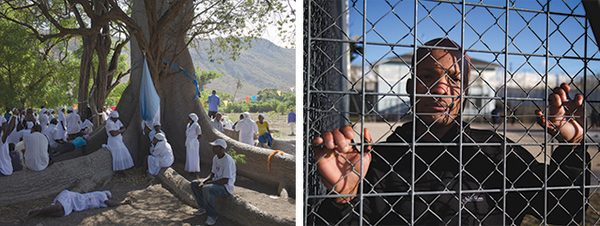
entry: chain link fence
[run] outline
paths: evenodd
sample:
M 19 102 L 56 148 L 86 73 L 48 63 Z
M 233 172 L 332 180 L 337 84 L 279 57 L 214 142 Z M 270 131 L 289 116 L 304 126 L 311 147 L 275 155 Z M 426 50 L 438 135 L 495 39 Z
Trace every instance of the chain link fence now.
M 394 225 L 531 225 L 549 224 L 599 225 L 600 197 L 597 193 L 600 169 L 598 150 L 600 138 L 600 52 L 582 3 L 578 1 L 432 1 L 410 0 L 402 1 L 380 0 L 312 0 L 304 2 L 304 178 L 304 222 L 309 225 L 329 224 Z M 424 82 L 417 74 L 413 61 L 421 62 L 416 50 L 435 38 L 447 38 L 455 41 L 459 48 L 449 49 L 462 53 L 457 61 L 465 62 L 468 54 L 471 69 L 468 81 L 454 83 L 463 90 L 452 98 L 466 99 L 453 122 L 456 132 L 443 137 L 436 137 L 439 128 L 425 122 L 429 115 L 416 111 L 415 104 L 423 98 L 443 98 L 429 89 L 423 94 L 410 95 L 408 90 Z M 351 125 L 355 135 L 353 142 L 361 156 L 367 154 L 367 146 L 373 147 L 367 156 L 358 161 L 347 158 L 343 159 L 353 170 L 338 177 L 344 179 L 366 173 L 355 188 L 358 194 L 346 195 L 327 189 L 317 167 L 327 156 L 341 154 L 333 150 L 324 156 L 316 155 L 311 139 L 322 135 L 324 131 L 336 129 L 344 125 Z M 550 113 L 549 96 L 560 83 L 568 83 L 571 97 L 578 93 L 583 95 L 583 105 L 579 110 L 586 120 L 580 120 L 584 131 L 584 138 L 580 144 L 564 143 L 548 129 L 537 124 L 539 118 L 534 112 L 539 109 L 547 119 Z M 372 141 L 368 143 L 362 128 L 369 128 Z M 422 133 L 415 132 L 421 124 L 425 125 Z M 332 186 L 342 186 L 342 183 L 331 182 Z M 455 103 L 445 103 L 448 108 Z

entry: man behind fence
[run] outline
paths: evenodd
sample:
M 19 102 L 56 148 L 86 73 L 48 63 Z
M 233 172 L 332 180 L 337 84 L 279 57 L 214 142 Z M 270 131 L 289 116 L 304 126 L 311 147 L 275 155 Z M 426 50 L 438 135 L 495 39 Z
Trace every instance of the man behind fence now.
M 536 110 L 539 124 L 544 126 L 563 143 L 573 143 L 573 145 L 561 145 L 553 151 L 548 165 L 539 162 L 525 149 L 508 140 L 504 149 L 503 136 L 492 131 L 472 129 L 468 124 L 459 125 L 459 116 L 464 99 L 460 100 L 462 87 L 469 85 L 470 60 L 466 53 L 462 58 L 460 46 L 448 38 L 430 40 L 417 50 L 416 88 L 411 79 L 407 83 L 408 94 L 427 94 L 415 96 L 416 120 L 398 127 L 387 139 L 387 143 L 366 145 L 362 157 L 356 146 L 349 145 L 354 137 L 354 130 L 348 126 L 325 132 L 313 140 L 316 164 L 323 183 L 332 194 L 346 195 L 324 199 L 319 208 L 315 220 L 317 224 L 332 224 L 357 225 L 362 220 L 367 225 L 519 225 L 525 215 L 529 214 L 539 219 L 546 219 L 545 223 L 562 225 L 580 223 L 585 210 L 584 199 L 588 197 L 588 191 L 581 188 L 584 180 L 584 165 L 589 166 L 590 156 L 580 144 L 583 136 L 582 109 L 583 97 L 577 94 L 572 101 L 568 95 L 570 88 L 566 83 L 554 89 L 549 98 L 548 121 L 544 118 L 541 111 Z M 373 142 L 366 128 L 363 134 L 367 143 Z M 413 138 L 413 127 L 415 132 L 414 155 L 409 145 Z M 361 172 L 364 177 L 362 191 L 360 187 Z M 589 184 L 589 172 L 585 172 L 585 181 Z M 468 88 L 464 88 L 463 96 L 468 93 Z M 356 193 L 365 194 L 357 199 Z

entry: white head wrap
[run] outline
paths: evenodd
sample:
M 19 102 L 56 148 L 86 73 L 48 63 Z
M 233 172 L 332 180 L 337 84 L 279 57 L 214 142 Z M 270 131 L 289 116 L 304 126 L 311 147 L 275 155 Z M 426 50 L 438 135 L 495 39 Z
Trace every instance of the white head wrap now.
M 250 117 L 250 113 L 249 112 L 245 112 L 243 113 L 244 119 L 252 119 Z
M 73 111 L 75 109 L 72 107 L 68 107 L 67 110 L 69 111 Z
M 154 135 L 154 139 L 155 138 L 160 141 L 164 141 L 165 139 L 165 135 L 161 133 L 157 133 Z
M 112 118 L 119 118 L 119 113 L 115 110 L 116 111 L 113 111 L 108 115 Z
M 262 113 L 260 113 L 259 116 L 263 116 L 261 117 L 266 118 L 264 114 Z
M 190 120 L 191 118 L 193 122 L 197 122 L 198 118 L 198 116 L 194 113 L 190 113 L 189 116 Z
M 59 107 L 59 112 L 62 112 L 64 109 L 64 107 Z

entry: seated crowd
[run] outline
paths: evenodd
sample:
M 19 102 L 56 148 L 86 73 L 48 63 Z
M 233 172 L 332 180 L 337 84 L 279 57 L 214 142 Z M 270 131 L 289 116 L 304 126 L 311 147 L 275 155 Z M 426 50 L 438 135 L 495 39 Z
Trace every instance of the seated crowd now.
M 15 108 L 5 113 L 3 117 L 0 117 L 0 138 L 0 175 L 11 175 L 13 172 L 25 169 L 29 169 L 33 171 L 41 171 L 45 169 L 53 163 L 53 157 L 76 149 L 86 145 L 89 138 L 88 134 L 93 131 L 93 125 L 91 121 L 91 117 L 82 121 L 76 110 L 71 107 L 66 109 L 67 116 L 65 116 L 65 108 L 59 108 L 58 114 L 52 109 L 47 109 L 42 106 L 39 112 L 31 108 Z

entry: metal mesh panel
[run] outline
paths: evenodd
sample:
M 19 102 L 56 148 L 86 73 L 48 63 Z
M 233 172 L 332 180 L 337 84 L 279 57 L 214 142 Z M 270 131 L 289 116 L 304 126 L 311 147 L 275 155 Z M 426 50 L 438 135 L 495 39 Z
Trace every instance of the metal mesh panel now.
M 596 194 L 598 189 L 600 159 L 598 155 L 600 116 L 600 52 L 580 1 L 495 1 L 347 0 L 312 0 L 304 2 L 304 175 L 305 197 L 304 220 L 308 225 L 331 224 L 394 225 L 529 225 L 550 224 L 599 225 L 600 195 Z M 461 52 L 458 62 L 466 62 L 466 53 L 470 58 L 470 75 L 467 81 L 453 81 L 463 90 L 452 97 L 465 100 L 456 118 L 451 118 L 457 130 L 443 137 L 436 137 L 438 128 L 426 122 L 431 115 L 416 111 L 415 103 L 424 98 L 443 98 L 429 89 L 423 94 L 408 95 L 407 89 L 427 82 L 416 76 L 415 62 L 422 62 L 415 54 L 427 41 L 437 37 L 453 39 L 461 48 L 448 49 Z M 324 159 L 315 157 L 311 139 L 343 125 L 350 125 L 355 133 L 353 142 L 359 152 L 372 145 L 371 164 L 367 170 L 360 166 L 364 158 L 356 164 L 351 174 L 369 173 L 359 182 L 357 195 L 343 195 L 326 189 L 316 165 Z M 584 138 L 580 145 L 559 142 L 559 137 L 551 135 L 551 128 L 539 127 L 534 110 L 541 110 L 544 117 L 549 118 L 549 96 L 560 83 L 569 83 L 571 98 L 577 93 L 583 94 Z M 353 198 L 348 204 L 336 204 L 331 200 L 345 197 Z M 369 144 L 363 135 L 363 128 L 369 128 L 373 139 Z M 418 124 L 426 125 L 422 134 L 415 133 Z M 582 171 L 573 176 L 572 162 Z M 583 146 L 589 155 L 577 152 Z

